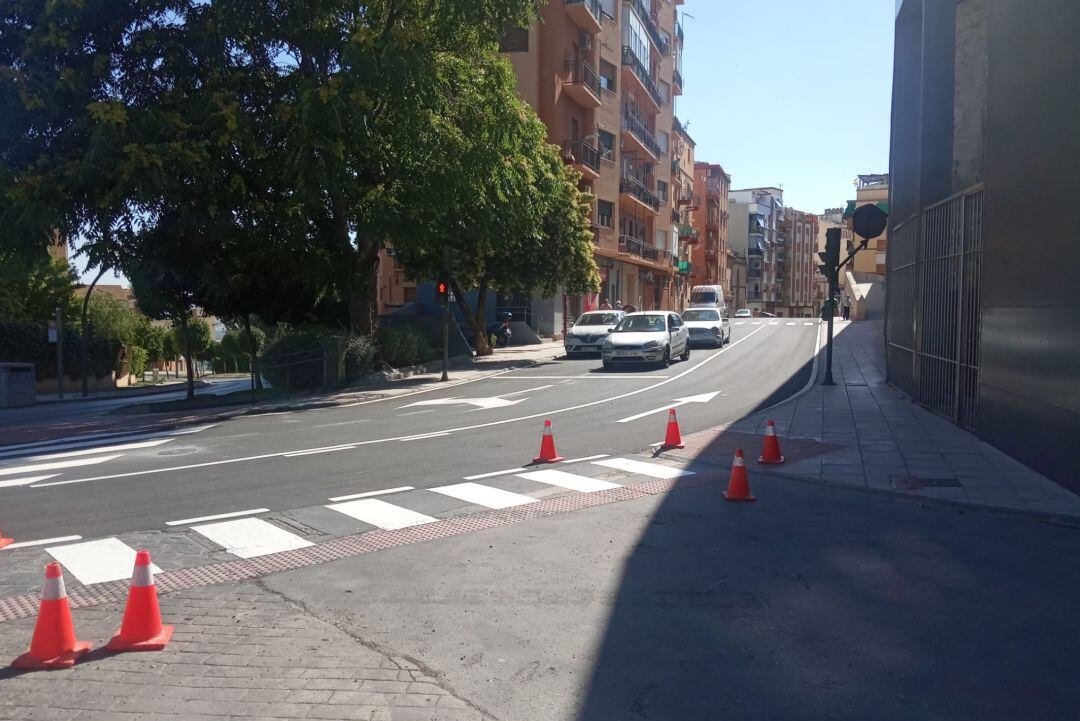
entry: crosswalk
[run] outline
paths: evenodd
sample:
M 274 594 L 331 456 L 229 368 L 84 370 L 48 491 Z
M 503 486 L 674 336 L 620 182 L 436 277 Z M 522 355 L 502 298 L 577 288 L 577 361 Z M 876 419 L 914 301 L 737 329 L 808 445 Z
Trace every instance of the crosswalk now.
M 499 510 L 527 505 L 553 495 L 594 493 L 653 479 L 674 479 L 694 473 L 661 460 L 596 455 L 551 467 L 517 468 L 470 477 L 483 477 L 483 484 L 473 480 L 424 488 L 405 486 L 334 496 L 328 504 L 278 512 L 259 507 L 167 522 L 159 537 L 165 545 L 179 538 L 202 539 L 190 545 L 205 550 L 207 563 L 229 556 L 246 559 L 308 547 L 333 535 L 366 530 L 398 530 L 435 522 L 451 515 L 488 510 Z M 130 578 L 137 547 L 145 544 L 147 532 L 88 540 L 76 535 L 18 543 L 0 551 L 0 597 L 11 591 L 1 581 L 12 563 L 40 568 L 41 562 L 59 561 L 73 580 L 85 586 Z M 351 524 L 348 531 L 329 532 L 323 529 L 344 527 L 332 519 L 345 517 Z

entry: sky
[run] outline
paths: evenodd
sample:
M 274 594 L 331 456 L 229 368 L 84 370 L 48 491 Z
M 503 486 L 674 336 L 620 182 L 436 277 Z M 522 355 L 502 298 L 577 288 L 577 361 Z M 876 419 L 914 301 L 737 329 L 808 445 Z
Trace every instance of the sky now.
M 888 172 L 894 0 L 688 0 L 684 3 L 683 95 L 676 100 L 676 113 L 696 143 L 695 160 L 719 163 L 732 178 L 732 189 L 783 185 L 785 206 L 819 214 L 827 207 L 837 207 L 854 198 L 853 182 L 857 175 Z
M 676 100 L 676 113 L 696 142 L 695 159 L 721 164 L 732 177 L 732 189 L 783 185 L 785 206 L 815 213 L 842 205 L 854 196 L 853 182 L 858 174 L 887 173 L 890 116 L 893 26 L 896 0 L 687 0 L 683 6 L 685 41 L 683 61 L 684 94 Z M 109 272 L 100 283 L 128 283 Z M 87 283 L 93 274 L 82 274 Z

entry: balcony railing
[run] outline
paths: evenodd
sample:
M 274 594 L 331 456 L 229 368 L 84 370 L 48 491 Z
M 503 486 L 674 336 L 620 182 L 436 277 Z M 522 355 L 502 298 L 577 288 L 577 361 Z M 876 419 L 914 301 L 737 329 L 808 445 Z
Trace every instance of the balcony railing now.
M 599 173 L 599 150 L 583 140 L 568 140 L 563 143 L 564 154 L 572 157 L 574 162 L 581 163 Z
M 623 118 L 623 126 L 633 134 L 654 156 L 659 157 L 662 153 L 658 143 L 653 135 L 643 121 L 628 109 L 624 109 Z
M 625 4 L 630 5 L 639 17 L 649 36 L 653 41 L 661 55 L 665 56 L 670 52 L 670 48 L 669 44 L 661 35 L 655 19 L 649 12 L 641 0 L 625 0 Z
M 673 75 L 674 85 L 681 89 L 684 87 L 683 77 L 681 73 L 678 69 L 673 69 Z
M 658 211 L 661 204 L 660 198 L 646 187 L 640 180 L 631 176 L 625 175 L 621 177 L 620 186 L 620 193 L 626 193 L 652 208 L 654 211 Z
M 676 21 L 676 36 L 681 43 L 685 42 L 684 41 L 684 30 L 680 21 Z
M 622 64 L 630 68 L 634 74 L 647 90 L 657 106 L 663 106 L 663 99 L 658 87 L 655 82 L 651 77 L 648 70 L 629 46 L 622 46 Z
M 619 252 L 631 254 L 654 262 L 658 261 L 660 257 L 660 250 L 653 246 L 646 244 L 643 240 L 626 235 L 620 235 L 618 243 L 618 248 Z
M 567 63 L 565 67 L 569 74 L 566 82 L 569 85 L 579 85 L 584 87 L 590 91 L 595 97 L 598 102 L 601 98 L 601 90 L 600 77 L 593 67 L 588 62 L 582 61 L 578 63 Z
M 587 9 L 597 24 L 601 24 L 604 14 L 602 8 L 602 4 L 601 0 L 565 0 L 565 6 L 580 6 Z

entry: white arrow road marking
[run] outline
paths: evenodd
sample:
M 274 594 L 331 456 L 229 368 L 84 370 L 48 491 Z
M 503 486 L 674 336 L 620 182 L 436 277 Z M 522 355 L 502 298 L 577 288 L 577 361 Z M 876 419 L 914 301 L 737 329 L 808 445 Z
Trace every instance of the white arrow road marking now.
M 512 400 L 496 396 L 497 397 L 479 398 L 454 398 L 434 399 L 416 402 L 399 408 L 398 410 L 419 406 L 470 405 L 474 405 L 481 409 L 491 409 L 512 406 L 527 400 L 527 398 Z
M 27 485 L 48 479 L 60 474 L 48 474 L 46 475 L 42 475 L 19 478 L 0 481 L 0 488 L 21 486 L 23 485 Z
M 97 464 L 118 458 L 125 454 L 117 454 L 107 456 L 91 458 L 85 458 L 47 463 L 13 467 L 0 469 L 0 475 L 13 475 L 27 472 L 48 471 L 58 469 Z
M 83 538 L 77 534 L 71 536 L 67 536 L 13 543 L 7 546 L 2 550 L 10 550 L 20 548 L 31 547 L 77 540 L 81 540 Z
M 617 423 L 625 423 L 634 421 L 659 412 L 665 412 L 672 408 L 677 407 L 691 403 L 707 403 L 721 393 L 718 391 L 678 399 L 664 406 L 618 420 Z
M 108 453 L 118 451 L 133 450 L 158 446 L 173 441 L 173 437 L 161 439 L 90 448 L 79 450 L 24 457 L 19 460 L 35 461 L 92 455 L 102 453 Z

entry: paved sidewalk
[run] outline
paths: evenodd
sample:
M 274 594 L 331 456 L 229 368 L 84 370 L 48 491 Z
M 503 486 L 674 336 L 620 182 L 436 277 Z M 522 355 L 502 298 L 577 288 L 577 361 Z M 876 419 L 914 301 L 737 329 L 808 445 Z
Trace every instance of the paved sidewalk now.
M 791 475 L 829 482 L 906 493 L 921 496 L 1024 511 L 1080 516 L 1080 498 L 966 431 L 910 401 L 903 393 L 886 383 L 882 322 L 878 321 L 839 322 L 834 345 L 834 387 L 816 385 L 804 395 L 771 410 L 755 413 L 727 428 L 722 432 L 751 434 L 760 440 L 767 420 L 774 419 L 783 450 L 787 452 L 786 438 L 812 439 L 829 447 L 817 447 L 823 454 L 792 453 L 784 466 L 760 466 L 751 462 L 749 448 L 757 455 L 761 440 L 748 445 L 747 459 L 752 471 Z
M 124 606 L 111 604 L 73 611 L 77 638 L 94 642 L 94 649 L 70 670 L 50 672 L 21 672 L 0 668 L 0 720 L 110 721 L 147 720 L 199 721 L 206 719 L 362 719 L 366 721 L 479 721 L 486 717 L 407 659 L 387 656 L 254 582 L 210 587 L 164 595 L 161 599 L 163 618 L 176 627 L 173 639 L 164 652 L 112 654 L 102 649 L 119 625 Z M 25 651 L 32 633 L 33 619 L 0 624 L 0 664 Z

